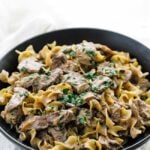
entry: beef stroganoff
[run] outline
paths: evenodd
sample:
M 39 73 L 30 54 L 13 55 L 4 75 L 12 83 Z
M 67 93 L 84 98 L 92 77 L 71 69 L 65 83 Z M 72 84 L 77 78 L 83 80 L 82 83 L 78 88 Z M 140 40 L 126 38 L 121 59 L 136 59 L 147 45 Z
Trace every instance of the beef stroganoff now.
M 57 45 L 55 42 L 45 45 L 37 54 L 31 45 L 27 47 L 24 51 L 15 51 L 18 55 L 18 65 L 16 71 L 10 74 L 4 70 L 0 73 L 0 79 L 1 81 L 9 84 L 9 86 L 0 90 L 0 105 L 4 106 L 4 110 L 1 113 L 1 117 L 9 124 L 16 129 L 16 132 L 19 133 L 19 140 L 29 142 L 33 148 L 41 150 L 80 150 L 85 149 L 90 150 L 113 149 L 115 150 L 122 149 L 128 138 L 135 138 L 144 132 L 150 125 L 150 83 L 146 77 L 149 73 L 143 73 L 137 60 L 130 58 L 128 53 L 113 50 L 106 46 L 101 44 L 84 41 L 82 43 L 69 45 Z

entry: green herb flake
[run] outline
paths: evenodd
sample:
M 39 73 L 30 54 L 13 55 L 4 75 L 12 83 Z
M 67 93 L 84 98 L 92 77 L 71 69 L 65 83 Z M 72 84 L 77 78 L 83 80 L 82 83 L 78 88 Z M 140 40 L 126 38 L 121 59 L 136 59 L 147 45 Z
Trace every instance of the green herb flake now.
M 90 49 L 85 49 L 85 53 L 90 57 L 95 57 L 96 54 L 94 50 Z
M 79 122 L 83 125 L 87 125 L 86 117 L 84 116 L 83 116 L 79 118 Z
M 113 86 L 114 85 L 112 81 L 110 80 L 108 80 L 103 83 L 105 87 L 107 87 L 108 88 Z
M 66 96 L 65 94 L 60 100 L 67 104 L 68 103 L 70 103 L 76 105 L 82 105 L 83 103 L 83 98 L 79 95 L 74 94 L 70 93 L 68 95 L 68 92 Z M 66 92 L 66 91 L 65 90 L 65 92 Z
M 26 72 L 27 70 L 27 68 L 23 67 L 19 70 L 22 72 Z
M 105 75 L 106 74 L 111 77 L 118 75 L 118 71 L 116 69 L 107 67 L 106 68 L 102 68 L 102 73 L 103 71 Z
M 69 56 L 72 56 L 70 57 L 75 58 L 76 56 L 76 52 L 74 51 L 70 51 Z
M 86 72 L 84 76 L 88 79 L 91 80 L 93 80 L 97 77 L 96 76 L 95 72 L 87 72 L 87 74 Z
M 44 74 L 50 76 L 51 74 L 50 70 L 46 69 L 47 68 L 42 67 L 39 72 L 39 74 Z
M 68 94 L 69 89 L 63 89 L 63 94 Z

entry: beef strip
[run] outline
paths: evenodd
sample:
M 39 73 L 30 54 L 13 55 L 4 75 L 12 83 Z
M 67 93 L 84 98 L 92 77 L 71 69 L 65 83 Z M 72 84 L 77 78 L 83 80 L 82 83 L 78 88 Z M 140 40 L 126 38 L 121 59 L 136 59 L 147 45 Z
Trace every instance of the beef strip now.
M 139 99 L 135 100 L 134 99 L 132 107 L 133 113 L 136 117 L 139 117 L 140 114 L 141 117 L 139 118 L 143 119 L 144 125 L 149 126 L 150 126 L 150 106 L 143 101 Z
M 61 52 L 58 52 L 52 56 L 52 69 L 59 67 L 64 64 L 65 64 L 67 60 L 66 56 L 63 52 L 59 51 Z
M 117 121 L 118 123 L 121 118 L 121 109 L 120 111 L 121 108 L 119 104 L 115 103 L 110 107 L 111 117 L 112 121 L 117 123 Z
M 102 136 L 100 136 L 98 140 L 99 140 L 99 141 L 105 149 L 108 149 L 117 150 L 121 148 L 121 146 L 119 142 L 115 140 L 111 139 L 107 136 L 106 137 Z
M 83 95 L 83 100 L 87 102 L 88 102 L 93 99 L 97 97 L 96 96 L 93 92 L 90 91 L 86 93 Z
M 8 124 L 15 125 L 19 124 L 22 120 L 23 118 L 23 113 L 21 107 L 16 107 L 18 108 L 15 108 L 9 112 L 3 111 L 1 112 L 1 116 L 4 120 L 5 118 L 5 120 Z
M 29 57 L 25 59 L 20 62 L 18 66 L 18 70 L 22 72 L 27 72 L 32 73 L 39 72 L 39 71 L 43 65 L 42 63 L 38 62 L 37 61 L 34 57 Z
M 91 83 L 91 87 L 92 91 L 97 92 L 95 93 L 100 93 L 104 91 L 104 90 L 108 88 L 112 88 L 112 89 L 116 88 L 116 84 L 113 80 L 106 76 L 99 76 Z
M 28 95 L 28 91 L 26 89 L 19 87 L 15 87 L 14 89 L 14 93 L 10 100 L 5 107 L 5 111 L 10 111 L 19 106 L 19 104 L 20 106 L 22 102 Z
M 68 61 L 64 64 L 63 64 L 61 68 L 62 68 L 64 72 L 73 71 L 75 72 L 80 71 L 79 64 L 78 66 L 77 62 L 70 60 L 66 60 Z
M 71 121 L 75 120 L 75 116 L 72 110 L 60 110 L 62 111 L 58 111 L 48 114 L 49 115 L 37 116 L 32 116 L 28 118 L 25 121 L 24 120 L 20 126 L 20 130 L 22 131 L 26 131 L 31 129 L 34 128 L 37 130 L 39 130 L 47 128 L 49 126 L 53 126 L 51 127 L 62 125 L 62 126 L 70 122 Z
M 66 140 L 67 136 L 67 130 L 65 128 L 55 127 L 49 127 L 48 129 L 48 133 L 55 139 L 53 140 L 63 142 Z
M 46 116 L 30 116 L 32 117 L 27 117 L 26 120 L 21 123 L 20 127 L 19 127 L 22 132 L 24 132 L 28 130 L 31 130 L 33 128 L 37 130 L 43 129 L 47 128 L 49 124 L 48 124 Z
M 57 111 L 53 113 L 51 113 L 51 114 L 47 116 L 47 120 L 50 126 L 57 126 L 61 124 L 61 125 L 69 123 L 71 121 L 75 120 L 75 118 L 74 114 L 72 110 L 60 110 L 62 111 Z
M 16 82 L 16 85 L 19 86 L 24 87 L 30 89 L 28 88 L 32 87 L 32 91 L 35 92 L 37 92 L 39 90 L 43 89 L 43 90 L 49 87 L 50 85 L 59 83 L 61 81 L 61 77 L 63 73 L 61 69 L 57 68 L 57 69 L 52 70 L 50 74 L 50 75 L 43 74 L 39 74 L 35 73 L 27 76 L 28 77 L 24 77 L 20 80 Z
M 64 75 L 64 82 L 65 82 L 72 85 L 72 86 L 75 90 L 76 92 L 80 93 L 85 91 L 89 89 L 89 85 L 87 80 L 80 74 L 72 71 L 71 70 L 68 74 Z
M 149 79 L 141 78 L 138 80 L 138 84 L 136 85 L 140 86 L 140 89 L 144 91 L 144 92 L 148 90 L 150 87 L 150 82 L 147 80 Z
M 102 63 L 98 66 L 97 71 L 97 73 L 105 76 L 112 77 L 117 75 L 117 69 L 115 69 L 113 64 L 108 62 L 103 62 L 105 63 Z
M 91 126 L 91 122 L 92 116 L 91 112 L 87 109 L 86 108 L 82 108 L 82 110 L 81 108 L 77 117 L 76 122 L 77 125 L 81 125 L 86 126 L 86 125 Z

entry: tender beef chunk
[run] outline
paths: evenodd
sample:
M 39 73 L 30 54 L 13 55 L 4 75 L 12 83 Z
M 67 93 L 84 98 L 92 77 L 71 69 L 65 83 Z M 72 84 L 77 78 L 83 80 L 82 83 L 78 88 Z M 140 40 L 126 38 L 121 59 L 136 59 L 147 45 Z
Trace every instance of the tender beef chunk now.
M 5 111 L 10 111 L 19 106 L 19 104 L 20 106 L 22 102 L 28 95 L 28 91 L 25 89 L 20 87 L 16 87 L 15 89 L 14 87 L 14 93 L 10 100 L 7 104 L 5 108 Z
M 49 124 L 48 124 L 46 116 L 33 116 L 26 118 L 26 120 L 22 122 L 22 123 L 19 128 L 20 128 L 20 130 L 24 132 L 28 130 L 31 130 L 33 128 L 37 130 L 39 130 L 47 128 Z
M 60 110 L 62 111 L 57 111 L 53 113 L 51 113 L 51 114 L 47 116 L 47 120 L 50 126 L 57 126 L 61 124 L 62 125 L 64 125 L 70 122 L 71 121 L 75 120 L 75 116 L 72 110 Z
M 62 126 L 70 122 L 71 121 L 75 120 L 75 115 L 74 117 L 73 111 L 69 110 L 61 110 L 63 111 L 58 111 L 48 114 L 50 115 L 36 116 L 32 116 L 28 118 L 25 121 L 24 120 L 20 126 L 20 130 L 22 131 L 26 131 L 31 129 L 34 128 L 37 130 L 39 130 L 47 128 L 49 126 L 57 126 L 62 125 Z
M 120 105 L 116 103 L 114 104 L 110 107 L 112 121 L 117 123 L 118 122 L 119 122 L 121 115 L 120 109 Z
M 67 59 L 65 54 L 60 51 L 60 52 L 57 53 L 52 56 L 52 69 L 59 67 L 65 63 L 66 63 Z
M 18 70 L 22 72 L 27 72 L 32 73 L 39 72 L 39 71 L 43 65 L 42 63 L 38 62 L 37 61 L 34 57 L 29 57 L 25 59 L 20 62 L 18 66 Z
M 52 70 L 50 74 L 50 75 L 43 74 L 39 74 L 35 73 L 30 75 L 26 77 L 24 77 L 19 81 L 16 82 L 16 85 L 19 86 L 27 88 L 32 88 L 33 93 L 34 92 L 37 92 L 39 90 L 48 88 L 50 85 L 59 83 L 61 80 L 62 75 L 63 73 L 61 69 L 57 68 L 57 69 Z
M 16 107 L 18 108 L 15 108 L 9 112 L 3 111 L 1 112 L 1 116 L 4 120 L 5 119 L 6 122 L 12 125 L 16 125 L 20 123 L 22 121 L 23 117 L 23 113 L 21 107 Z
M 99 93 L 103 92 L 105 89 L 110 88 L 114 88 L 112 89 L 116 88 L 116 84 L 113 80 L 108 77 L 104 76 L 99 76 L 92 82 L 91 86 L 92 84 L 91 89 L 92 87 L 92 91 Z
M 86 102 L 88 102 L 92 99 L 96 98 L 95 94 L 92 92 L 90 91 L 86 93 L 83 95 L 83 100 Z
M 149 79 L 141 78 L 138 80 L 138 86 L 140 86 L 140 87 L 143 91 L 147 91 L 150 87 L 150 82 L 147 80 Z
M 90 127 L 91 123 L 92 115 L 88 109 L 84 108 L 82 108 L 82 110 L 81 108 L 77 117 L 76 123 L 78 124 L 76 125 L 83 125 L 84 126 L 89 125 Z
M 144 125 L 149 126 L 150 126 L 150 106 L 143 101 L 139 99 L 135 100 L 134 99 L 132 107 L 133 111 L 133 113 L 136 117 L 140 117 L 138 115 L 142 116 L 141 117 L 142 120 L 143 118 L 144 124 Z
M 55 127 L 49 127 L 48 129 L 48 133 L 55 139 L 53 140 L 63 142 L 66 140 L 67 136 L 67 130 L 65 128 Z
M 76 92 L 80 93 L 85 91 L 89 89 L 89 85 L 87 80 L 80 74 L 75 72 L 70 71 L 68 74 L 64 75 L 64 82 L 65 82 L 72 85 Z
M 77 62 L 71 60 L 67 60 L 67 62 L 60 68 L 62 68 L 64 72 L 73 71 L 75 72 L 80 71 L 79 64 L 78 66 Z
M 99 137 L 99 141 L 105 149 L 109 149 L 116 150 L 120 149 L 121 147 L 120 143 L 116 140 L 110 139 L 110 138 L 106 136 L 107 137 L 101 136 Z
M 51 85 L 59 83 L 61 80 L 61 79 L 63 72 L 61 69 L 58 68 L 53 70 L 52 71 L 50 75 L 44 75 L 44 74 L 39 76 L 41 77 L 35 82 L 34 81 L 33 87 L 33 91 L 37 91 L 41 89 L 45 89 Z
M 77 47 L 76 52 L 76 56 L 78 60 L 78 62 L 82 65 L 91 66 L 91 62 L 95 56 L 96 54 L 96 49 L 92 46 L 91 45 L 93 44 L 89 43 L 85 44 L 86 43 L 80 43 L 82 44 L 78 44 Z
M 117 75 L 117 70 L 115 69 L 113 64 L 108 62 L 103 62 L 105 63 L 102 63 L 98 66 L 97 71 L 97 73 L 105 76 L 112 77 Z

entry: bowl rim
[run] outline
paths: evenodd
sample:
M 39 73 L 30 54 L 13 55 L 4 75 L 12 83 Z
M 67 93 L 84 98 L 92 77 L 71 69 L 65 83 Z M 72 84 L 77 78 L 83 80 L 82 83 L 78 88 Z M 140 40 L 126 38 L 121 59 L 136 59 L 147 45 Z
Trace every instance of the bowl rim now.
M 112 34 L 114 34 L 118 36 L 121 36 L 130 40 L 130 41 L 138 44 L 145 48 L 150 50 L 148 47 L 141 43 L 137 40 L 133 39 L 134 38 L 128 37 L 128 36 L 118 32 L 104 29 L 99 28 L 85 27 L 72 27 L 70 28 L 66 28 L 54 30 L 34 36 L 31 37 L 26 40 L 25 40 L 18 44 L 13 48 L 12 48 L 6 53 L 0 57 L 0 61 L 8 55 L 9 55 L 9 53 L 15 50 L 16 50 L 17 47 L 19 47 L 32 40 L 38 38 L 42 36 L 48 35 L 53 33 L 62 32 L 62 31 L 64 32 L 70 30 L 74 31 L 79 30 L 89 30 L 105 32 Z M 33 150 L 35 149 L 14 138 L 8 133 L 0 126 L 0 131 L 4 136 L 10 140 L 10 142 L 12 142 L 16 144 L 22 148 L 25 149 L 29 150 Z M 150 134 L 145 137 L 141 139 L 137 142 L 131 145 L 124 148 L 122 149 L 127 150 L 135 150 L 133 149 L 137 148 L 147 142 L 150 138 Z

